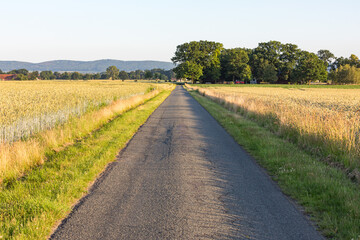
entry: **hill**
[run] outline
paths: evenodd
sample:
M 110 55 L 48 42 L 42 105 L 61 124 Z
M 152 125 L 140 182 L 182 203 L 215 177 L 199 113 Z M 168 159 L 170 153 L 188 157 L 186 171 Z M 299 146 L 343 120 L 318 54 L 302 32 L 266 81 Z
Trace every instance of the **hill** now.
M 152 69 L 157 68 L 167 70 L 171 69 L 175 66 L 171 62 L 155 61 L 124 61 L 120 60 L 104 59 L 106 60 L 84 61 L 60 60 L 48 61 L 39 63 L 35 63 L 15 61 L 0 61 L 0 69 L 3 71 L 8 71 L 16 69 L 20 69 L 24 68 L 30 71 L 44 71 L 48 70 L 61 72 L 70 71 L 75 71 L 83 73 L 89 73 L 104 72 L 106 68 L 113 65 L 117 67 L 118 69 L 126 71 L 143 70 Z

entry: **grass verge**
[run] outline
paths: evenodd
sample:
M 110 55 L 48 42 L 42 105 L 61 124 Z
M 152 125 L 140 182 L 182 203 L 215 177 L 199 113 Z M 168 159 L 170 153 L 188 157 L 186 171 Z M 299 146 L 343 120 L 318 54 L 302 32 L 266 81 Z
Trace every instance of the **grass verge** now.
M 105 124 L 100 128 L 77 142 L 57 152 L 55 151 L 47 156 L 47 160 L 44 164 L 34 169 L 17 181 L 13 181 L 9 184 L 1 186 L 0 191 L 0 239 L 44 239 L 49 236 L 54 227 L 58 222 L 69 214 L 74 203 L 86 193 L 90 183 L 102 172 L 108 163 L 114 161 L 119 149 L 123 148 L 136 132 L 139 127 L 144 123 L 151 114 L 170 94 L 172 90 L 166 90 L 143 104 L 118 116 L 111 121 Z
M 194 91 L 189 92 L 236 140 L 243 147 L 256 159 L 258 163 L 267 169 L 269 173 L 282 189 L 284 193 L 297 200 L 299 204 L 303 206 L 305 210 L 317 224 L 323 235 L 329 238 L 340 239 L 360 239 L 360 190 L 359 186 L 351 182 L 343 172 L 329 166 L 303 151 L 295 145 L 280 138 L 264 128 L 253 122 L 245 118 L 226 109 L 220 105 L 201 95 Z

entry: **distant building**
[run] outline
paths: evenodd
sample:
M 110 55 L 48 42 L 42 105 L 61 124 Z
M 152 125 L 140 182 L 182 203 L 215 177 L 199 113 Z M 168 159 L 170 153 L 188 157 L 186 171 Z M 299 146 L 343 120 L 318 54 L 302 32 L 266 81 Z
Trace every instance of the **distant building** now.
M 257 80 L 255 79 L 254 79 L 250 81 L 250 84 L 257 84 Z
M 0 81 L 13 80 L 18 76 L 15 74 L 0 74 Z

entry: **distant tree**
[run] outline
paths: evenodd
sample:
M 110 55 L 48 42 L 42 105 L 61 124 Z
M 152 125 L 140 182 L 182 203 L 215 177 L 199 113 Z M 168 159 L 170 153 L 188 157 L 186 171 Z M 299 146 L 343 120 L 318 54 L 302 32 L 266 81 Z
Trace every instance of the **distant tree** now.
M 21 74 L 22 73 L 18 74 L 17 75 L 15 79 L 16 80 L 28 80 L 28 79 L 27 75 Z
M 145 79 L 150 79 L 148 80 L 152 79 L 153 75 L 153 73 L 151 71 L 147 70 L 145 72 L 144 78 L 145 76 Z
M 71 75 L 71 79 L 74 80 L 78 80 L 82 79 L 82 74 L 81 74 L 78 72 L 73 72 Z
M 101 74 L 100 73 L 96 73 L 94 74 L 93 75 L 93 79 L 100 79 L 101 78 Z
M 340 84 L 360 84 L 360 68 L 357 68 L 348 64 L 341 66 L 334 71 L 332 71 L 329 75 L 329 79 L 333 81 L 333 83 Z
M 244 49 L 239 48 L 236 48 L 232 49 L 227 49 L 223 50 L 220 56 L 220 60 L 222 71 L 223 78 L 227 80 L 235 81 L 235 79 L 239 79 L 243 78 L 242 80 L 245 80 L 244 79 L 244 75 L 246 80 L 249 76 L 248 75 L 249 73 L 248 68 L 249 70 L 249 65 L 247 64 L 249 60 L 247 53 Z M 250 71 L 250 78 L 251 76 L 251 69 Z
M 102 72 L 100 75 L 100 79 L 108 79 L 108 76 L 106 72 Z
M 108 78 L 113 80 L 118 79 L 119 73 L 119 69 L 115 66 L 111 66 L 107 68 L 106 71 Z
M 144 78 L 142 77 L 146 75 L 145 74 L 144 72 L 140 70 L 135 70 L 137 71 L 131 71 L 129 74 L 129 78 L 132 79 L 136 80 L 139 79 Z
M 274 66 L 271 64 L 269 64 L 267 63 L 264 68 L 263 74 L 262 75 L 262 79 L 264 82 L 275 83 L 276 83 L 278 79 L 277 77 L 277 73 Z
M 34 71 L 28 74 L 28 79 L 30 80 L 34 80 L 38 79 L 39 75 L 39 72 L 38 71 Z
M 50 80 L 55 79 L 55 77 L 52 71 L 44 71 L 40 72 L 40 79 L 45 80 Z
M 93 78 L 93 75 L 88 73 L 87 73 L 83 75 L 83 79 L 85 80 L 89 80 Z
M 3 74 L 3 72 L 0 68 L 0 74 Z
M 119 78 L 124 81 L 124 80 L 129 79 L 128 73 L 125 71 L 120 71 L 119 74 Z
M 169 80 L 168 76 L 164 74 L 160 74 L 159 80 L 160 79 L 161 80 L 165 80 L 165 81 Z
M 312 80 L 316 80 L 325 81 L 327 78 L 327 73 L 328 73 L 323 61 L 315 54 L 304 51 L 302 51 L 298 62 L 294 70 L 293 75 L 293 82 L 302 83 L 310 82 Z
M 67 72 L 65 72 L 61 74 L 61 79 L 67 80 L 71 79 L 71 73 Z
M 19 69 L 15 70 L 12 70 L 7 73 L 12 74 L 19 74 L 26 75 L 27 76 L 29 72 L 28 70 L 24 69 Z
M 56 79 L 61 79 L 61 75 L 62 77 L 61 73 L 57 72 L 55 72 L 53 73 Z

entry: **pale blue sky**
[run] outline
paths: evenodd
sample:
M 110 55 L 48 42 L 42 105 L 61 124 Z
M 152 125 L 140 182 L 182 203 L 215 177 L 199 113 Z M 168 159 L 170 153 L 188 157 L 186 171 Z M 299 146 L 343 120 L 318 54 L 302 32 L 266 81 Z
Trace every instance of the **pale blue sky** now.
M 320 49 L 328 49 L 338 56 L 348 57 L 352 52 L 360 57 L 360 0 L 327 1 L 319 0 L 286 1 L 282 0 L 250 0 L 246 1 L 242 0 L 153 0 L 149 1 L 141 0 L 124 1 L 104 0 L 0 0 L 1 11 L 0 16 L 0 60 L 15 60 L 36 62 L 59 59 L 80 60 L 110 59 L 131 60 L 157 60 L 170 61 L 178 44 L 194 40 L 208 40 L 222 42 L 226 48 L 240 47 L 255 48 L 259 42 L 276 40 L 286 43 L 294 43 L 304 50 L 316 52 Z

